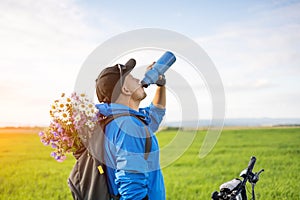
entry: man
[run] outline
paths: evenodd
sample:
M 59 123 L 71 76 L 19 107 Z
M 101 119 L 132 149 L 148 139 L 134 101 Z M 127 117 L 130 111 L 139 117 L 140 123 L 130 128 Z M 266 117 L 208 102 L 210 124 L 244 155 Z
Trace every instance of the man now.
M 166 98 L 166 90 L 164 84 L 166 80 L 160 80 L 160 87 L 157 87 L 155 96 L 150 106 L 146 108 L 139 109 L 140 102 L 146 97 L 146 93 L 140 83 L 140 80 L 133 77 L 130 73 L 135 65 L 135 60 L 131 59 L 124 65 L 118 64 L 112 67 L 108 67 L 101 72 L 96 81 L 96 91 L 98 99 L 102 104 L 98 104 L 97 107 L 102 115 L 107 116 L 128 113 L 133 116 L 128 116 L 118 117 L 106 126 L 105 132 L 106 138 L 104 142 L 105 152 L 105 160 L 107 167 L 107 174 L 109 190 L 113 196 L 122 200 L 129 199 L 140 200 L 144 199 L 155 200 L 165 200 L 165 190 L 163 178 L 159 163 L 159 148 L 157 140 L 154 133 L 158 128 L 165 114 Z M 146 155 L 145 151 L 148 136 L 150 139 L 150 153 Z

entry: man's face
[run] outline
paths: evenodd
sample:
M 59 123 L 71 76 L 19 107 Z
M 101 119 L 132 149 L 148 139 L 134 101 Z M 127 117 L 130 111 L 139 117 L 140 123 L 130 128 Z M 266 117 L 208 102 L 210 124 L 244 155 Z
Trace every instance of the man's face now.
M 141 86 L 140 81 L 139 79 L 135 78 L 130 74 L 125 77 L 124 85 L 123 86 L 125 87 L 132 93 L 131 98 L 137 101 L 140 101 L 144 99 L 147 95 L 145 92 L 143 87 Z

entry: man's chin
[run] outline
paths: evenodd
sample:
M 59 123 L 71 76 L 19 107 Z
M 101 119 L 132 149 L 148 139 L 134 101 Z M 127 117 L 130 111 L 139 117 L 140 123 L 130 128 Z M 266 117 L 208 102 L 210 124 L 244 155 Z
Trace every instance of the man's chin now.
M 145 93 L 144 91 L 143 96 L 141 100 L 145 99 L 147 96 L 146 91 Z
M 141 86 L 140 90 L 141 88 L 142 92 L 142 95 L 141 93 L 140 100 L 141 100 L 145 99 L 147 96 L 147 95 L 143 87 Z

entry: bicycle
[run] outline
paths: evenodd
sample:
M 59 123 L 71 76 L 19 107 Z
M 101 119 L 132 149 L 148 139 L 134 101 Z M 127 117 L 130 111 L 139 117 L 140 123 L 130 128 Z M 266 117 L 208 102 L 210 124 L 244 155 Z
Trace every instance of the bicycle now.
M 259 172 L 253 173 L 252 171 L 254 167 L 256 161 L 256 157 L 251 157 L 251 158 L 247 168 L 243 170 L 240 174 L 240 177 L 244 178 L 243 179 L 242 181 L 238 178 L 236 178 L 232 180 L 222 184 L 220 187 L 220 192 L 217 191 L 213 192 L 211 196 L 212 200 L 247 200 L 246 185 L 247 181 L 251 184 L 252 188 L 252 200 L 255 200 L 255 193 L 254 188 L 256 184 L 259 180 L 259 176 L 264 170 L 265 169 L 261 169 Z

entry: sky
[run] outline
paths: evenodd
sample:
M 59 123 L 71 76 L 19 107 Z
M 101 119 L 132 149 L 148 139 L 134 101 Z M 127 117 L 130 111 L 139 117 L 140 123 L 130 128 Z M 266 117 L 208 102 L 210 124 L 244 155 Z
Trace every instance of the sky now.
M 300 1 L 273 0 L 261 1 L 159 1 L 95 1 L 45 0 L 41 1 L 25 0 L 0 0 L 0 90 L 1 94 L 0 105 L 0 126 L 47 125 L 50 119 L 48 112 L 51 104 L 62 92 L 71 93 L 74 88 L 75 80 L 84 61 L 93 50 L 107 40 L 116 35 L 129 31 L 144 28 L 155 28 L 171 30 L 184 35 L 193 40 L 204 49 L 215 65 L 223 82 L 226 99 L 226 118 L 299 118 L 300 104 L 300 11 Z M 201 87 L 198 104 L 202 118 L 210 118 L 212 109 L 207 88 Z M 169 92 L 166 121 L 177 121 L 180 117 L 180 109 L 176 104 L 176 94 Z M 132 56 L 142 59 L 144 57 L 133 53 Z M 197 88 L 197 83 L 193 82 L 191 86 Z M 151 61 L 146 59 L 139 62 L 144 63 Z

